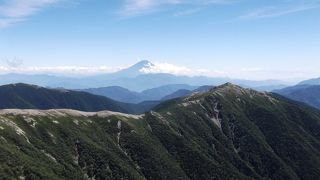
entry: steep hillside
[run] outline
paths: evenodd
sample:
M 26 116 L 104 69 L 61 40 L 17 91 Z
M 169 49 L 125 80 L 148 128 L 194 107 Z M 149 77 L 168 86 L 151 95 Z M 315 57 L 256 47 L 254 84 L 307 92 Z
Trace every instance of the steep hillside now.
M 293 104 L 290 101 L 274 95 L 241 88 L 231 84 L 225 84 L 207 92 L 165 102 L 156 107 L 153 111 L 137 116 L 110 112 L 106 111 L 94 113 L 66 110 L 0 110 L 0 176 L 6 178 L 13 177 L 41 179 L 80 179 L 84 178 L 105 179 L 254 179 L 320 179 L 320 112 L 306 106 Z
M 184 97 L 189 95 L 193 92 L 191 90 L 181 89 L 177 91 L 162 98 L 163 101 L 177 98 L 182 97 Z

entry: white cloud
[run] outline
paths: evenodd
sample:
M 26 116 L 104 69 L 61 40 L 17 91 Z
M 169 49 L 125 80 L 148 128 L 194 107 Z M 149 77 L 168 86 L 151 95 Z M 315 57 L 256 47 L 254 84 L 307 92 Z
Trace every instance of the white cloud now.
M 11 73 L 32 74 L 47 74 L 70 75 L 92 75 L 99 74 L 116 72 L 130 67 L 130 66 L 119 67 L 99 66 L 90 66 L 92 67 L 86 66 L 22 66 L 14 64 L 9 65 L 5 66 L 0 66 L 0 73 L 3 74 Z M 194 69 L 183 66 L 180 66 L 167 63 L 153 63 L 139 70 L 142 73 L 149 74 L 162 73 L 166 73 L 175 75 L 194 76 L 224 76 L 226 73 L 223 71 L 218 71 L 220 70 L 213 71 L 205 69 Z
M 178 0 L 137 0 L 125 0 L 123 7 L 119 13 L 122 15 L 127 16 L 137 15 L 146 13 L 154 11 L 159 7 L 163 5 L 171 4 L 175 4 L 181 2 Z
M 199 8 L 194 8 L 181 11 L 178 12 L 173 15 L 175 16 L 183 16 L 193 14 L 198 12 L 202 10 L 204 8 L 197 7 Z
M 141 69 L 140 72 L 148 74 L 163 73 L 167 73 L 175 75 L 195 76 L 206 75 L 215 76 L 224 74 L 224 72 L 220 71 L 210 71 L 206 69 L 193 69 L 182 66 L 179 66 L 167 63 L 154 63 L 150 65 Z
M 244 72 L 256 72 L 261 71 L 264 69 L 257 67 L 251 67 L 247 68 L 242 68 L 241 71 Z
M 180 66 L 167 63 L 154 63 L 145 67 L 140 70 L 141 73 L 151 74 L 160 73 L 167 73 L 175 75 L 194 76 L 221 77 L 226 77 L 240 79 L 260 80 L 271 79 L 288 79 L 299 78 L 306 79 L 319 76 L 319 70 L 308 71 L 298 70 L 300 69 L 292 70 L 263 69 L 262 68 L 254 67 L 236 69 L 222 70 L 215 70 L 199 69 L 189 68 L 184 66 Z M 27 66 L 29 67 L 21 66 L 0 66 L 0 74 L 14 73 L 27 74 L 51 74 L 69 76 L 77 76 L 75 77 L 93 75 L 116 72 L 123 69 L 128 68 L 128 66 L 122 67 L 98 66 L 90 66 L 92 67 L 84 66 Z
M 37 12 L 42 8 L 46 6 L 57 2 L 61 0 L 6 0 L 4 4 L 0 6 L 0 14 L 3 16 L 14 18 L 19 18 L 28 16 L 32 15 Z
M 41 9 L 58 2 L 62 1 L 64 0 L 3 0 L 5 1 L 0 1 L 0 28 L 8 27 L 9 26 L 22 21 L 26 20 L 26 18 L 39 12 Z
M 180 13 L 176 13 L 176 15 L 182 15 L 187 14 L 194 13 L 202 9 L 198 8 L 201 7 L 207 6 L 213 4 L 228 4 L 236 1 L 232 0 L 125 0 L 125 2 L 122 9 L 120 10 L 120 14 L 124 16 L 132 16 L 144 14 L 156 11 L 163 7 L 169 6 L 180 5 L 190 5 L 193 9 L 186 10 L 182 10 Z
M 3 18 L 1 19 L 0 17 L 0 28 L 5 28 L 20 22 L 24 21 L 24 19 L 14 18 Z
M 273 6 L 265 7 L 258 9 L 257 9 L 239 17 L 239 19 L 247 20 L 252 19 L 259 19 L 276 17 L 285 15 L 313 9 L 320 8 L 320 7 L 319 3 L 302 3 L 304 4 L 300 4 L 290 5 L 287 4 L 284 6 L 277 7 Z

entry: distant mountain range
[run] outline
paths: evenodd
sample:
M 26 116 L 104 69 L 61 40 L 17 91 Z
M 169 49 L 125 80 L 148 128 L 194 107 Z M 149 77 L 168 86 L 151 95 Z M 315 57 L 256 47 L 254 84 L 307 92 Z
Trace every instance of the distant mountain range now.
M 108 111 L 96 112 L 83 112 L 72 110 L 0 110 L 0 178 L 5 179 L 135 179 L 237 179 L 241 180 L 254 179 L 282 179 L 291 180 L 306 179 L 315 180 L 320 178 L 320 111 L 276 95 L 244 88 L 228 83 L 201 93 L 193 93 L 185 97 L 166 101 L 160 104 L 152 110 L 140 115 L 134 115 L 118 113 Z M 92 99 L 99 98 L 90 105 L 104 108 L 100 103 L 109 105 L 115 102 L 100 96 L 96 96 L 86 93 L 61 90 L 49 90 L 33 86 L 26 88 L 24 84 L 20 92 L 10 85 L 1 97 L 0 104 L 4 102 L 2 98 L 14 97 L 10 102 L 16 101 L 26 103 L 25 99 L 33 103 L 43 105 L 67 101 L 67 106 L 74 107 L 88 107 L 79 105 Z M 116 109 L 123 109 L 116 103 Z
M 50 89 L 37 86 L 33 85 L 23 84 L 12 84 L 8 85 L 0 86 L 0 109 L 8 109 L 12 108 L 19 109 L 72 109 L 84 111 L 98 111 L 107 110 L 119 112 L 130 113 L 141 113 L 150 109 L 158 103 L 154 102 L 146 102 L 139 104 L 133 104 L 120 102 L 110 99 L 106 97 L 94 95 L 86 92 L 81 92 L 62 89 Z
M 120 87 L 113 87 L 93 89 L 88 89 L 86 92 L 63 89 L 53 89 L 41 87 L 39 86 L 20 83 L 14 84 L 0 86 L 0 109 L 44 109 L 42 110 L 51 109 L 72 109 L 90 112 L 106 110 L 127 113 L 139 114 L 149 110 L 164 101 L 189 95 L 192 93 L 198 93 L 207 91 L 212 86 L 204 86 L 194 90 L 186 90 L 189 89 L 194 89 L 195 87 L 184 85 L 172 85 L 164 86 L 144 91 L 140 93 L 130 91 Z M 175 89 L 185 88 L 185 93 L 179 94 L 181 90 L 175 91 Z M 165 96 L 166 94 L 170 95 Z
M 236 79 L 207 77 L 203 76 L 196 76 L 192 77 L 186 76 L 178 76 L 170 74 L 157 73 L 153 74 L 147 74 L 142 71 L 144 69 L 152 68 L 153 64 L 148 61 L 142 61 L 130 67 L 114 73 L 104 74 L 86 77 L 70 77 L 47 75 L 37 75 L 15 74 L 10 74 L 0 75 L 0 84 L 22 83 L 33 84 L 41 86 L 54 88 L 59 87 L 70 89 L 83 89 L 104 87 L 115 86 L 119 86 L 134 91 L 140 92 L 144 90 L 171 84 L 187 84 L 191 86 L 216 85 L 222 84 L 226 82 L 230 82 L 247 87 L 256 88 L 260 90 L 272 90 L 276 87 L 289 85 L 291 83 L 275 80 L 255 81 Z
M 320 109 L 320 85 L 308 85 L 304 83 L 298 84 L 300 85 L 285 88 L 283 89 L 273 91 L 290 99 L 301 102 L 305 103 L 316 108 Z
M 309 79 L 301 82 L 297 85 L 320 85 L 320 78 L 312 78 L 314 79 Z
M 105 87 L 99 88 L 81 89 L 78 91 L 82 91 L 87 92 L 92 94 L 104 96 L 115 100 L 117 101 L 131 103 L 139 103 L 145 101 L 158 101 L 167 96 L 181 89 L 188 90 L 193 90 L 197 88 L 197 86 L 193 86 L 182 84 L 174 84 L 170 85 L 165 85 L 163 86 L 150 89 L 139 92 L 131 91 L 127 89 L 117 86 Z
M 191 95 L 195 93 L 202 93 L 207 92 L 213 88 L 215 87 L 213 86 L 202 86 L 198 88 L 193 90 L 183 89 L 178 90 L 174 92 L 173 93 L 166 96 L 165 96 L 161 99 L 162 101 L 169 100 L 173 99 L 187 96 Z

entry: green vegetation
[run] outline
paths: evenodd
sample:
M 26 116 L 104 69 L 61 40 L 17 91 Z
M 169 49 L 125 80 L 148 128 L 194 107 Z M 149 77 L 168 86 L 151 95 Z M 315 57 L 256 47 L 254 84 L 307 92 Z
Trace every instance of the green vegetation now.
M 4 179 L 15 179 L 19 178 L 34 179 L 183 179 L 306 179 L 314 180 L 320 178 L 320 112 L 309 107 L 293 103 L 283 98 L 238 87 L 231 84 L 226 84 L 207 92 L 165 102 L 142 116 L 136 116 L 104 112 L 94 113 L 61 110 L 55 111 L 0 111 L 0 176 Z

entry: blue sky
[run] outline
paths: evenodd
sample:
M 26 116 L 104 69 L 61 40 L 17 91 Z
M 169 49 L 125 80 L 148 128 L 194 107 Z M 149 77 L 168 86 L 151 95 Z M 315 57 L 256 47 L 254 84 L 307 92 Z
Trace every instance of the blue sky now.
M 0 69 L 3 73 L 11 71 L 18 72 L 30 71 L 34 72 L 47 70 L 61 72 L 76 68 L 80 72 L 112 71 L 120 67 L 125 67 L 135 63 L 140 59 L 147 59 L 155 63 L 160 70 L 169 69 L 176 73 L 195 75 L 224 76 L 251 79 L 287 79 L 320 77 L 320 0 L 181 0 L 110 0 L 106 1 L 98 0 L 0 0 Z

